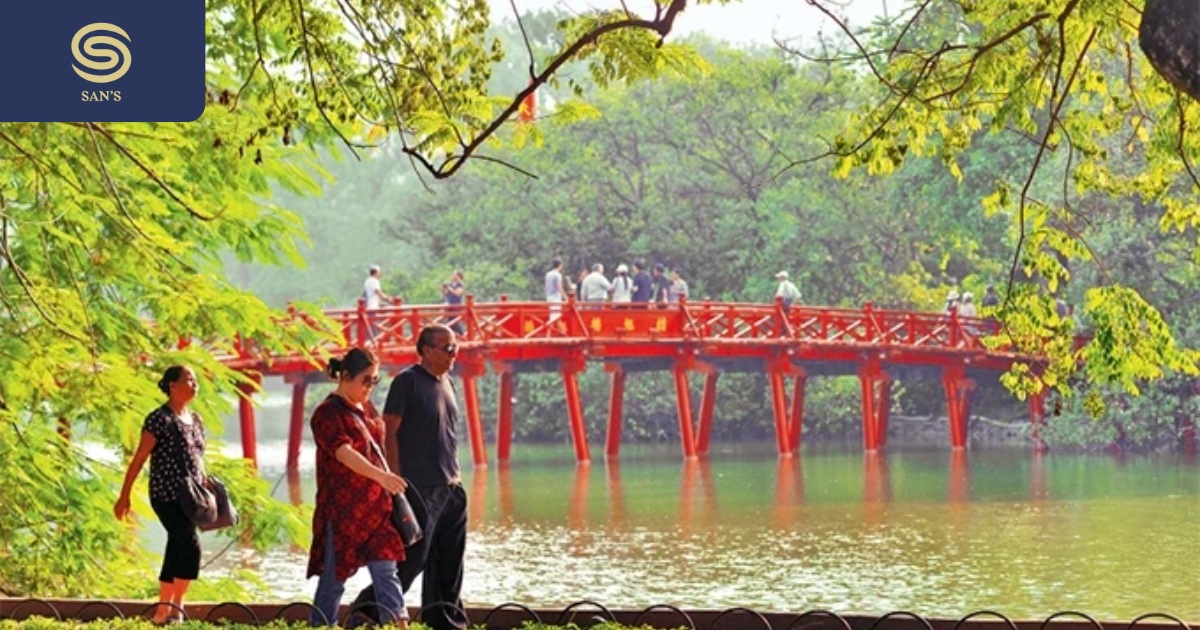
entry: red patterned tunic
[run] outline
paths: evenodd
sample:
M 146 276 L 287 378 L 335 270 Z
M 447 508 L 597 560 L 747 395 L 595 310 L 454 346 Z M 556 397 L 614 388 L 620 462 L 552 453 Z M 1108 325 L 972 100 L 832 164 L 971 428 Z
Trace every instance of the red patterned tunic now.
M 314 411 L 310 426 L 317 447 L 316 462 L 317 495 L 313 521 L 313 538 L 307 572 L 308 577 L 321 574 L 325 565 L 324 556 L 327 527 L 332 527 L 336 559 L 336 578 L 343 582 L 369 561 L 389 560 L 402 561 L 406 556 L 399 534 L 390 523 L 391 501 L 389 494 L 376 482 L 355 473 L 336 459 L 335 453 L 343 444 L 350 444 L 353 449 L 377 466 L 382 467 L 382 462 L 368 439 L 368 431 L 377 444 L 382 444 L 384 425 L 377 411 L 369 401 L 365 405 L 366 413 L 352 407 L 337 395 L 331 394 Z

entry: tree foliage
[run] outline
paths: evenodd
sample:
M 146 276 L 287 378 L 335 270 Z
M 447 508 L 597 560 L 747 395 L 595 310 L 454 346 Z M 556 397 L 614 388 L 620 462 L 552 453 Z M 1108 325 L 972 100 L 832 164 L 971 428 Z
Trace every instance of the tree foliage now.
M 486 88 L 499 47 L 486 33 L 488 11 L 484 0 L 456 3 L 398 0 L 209 0 L 206 5 L 207 101 L 203 117 L 189 124 L 0 124 L 0 415 L 0 483 L 6 508 L 0 519 L 0 593 L 109 596 L 151 593 L 148 559 L 138 554 L 137 530 L 112 521 L 111 508 L 125 458 L 137 439 L 143 416 L 161 402 L 153 386 L 164 366 L 179 362 L 194 366 L 204 382 L 197 407 L 208 420 L 211 436 L 237 387 L 253 387 L 252 377 L 229 370 L 220 362 L 241 338 L 264 355 L 303 352 L 335 331 L 301 325 L 225 280 L 224 259 L 300 265 L 307 238 L 298 217 L 272 201 L 277 193 L 317 194 L 325 173 L 314 158 L 336 142 L 352 154 L 390 140 L 405 164 L 441 178 L 450 174 L 503 126 L 521 101 L 521 94 L 496 99 Z M 589 58 L 598 80 L 638 77 L 686 62 L 687 52 L 663 43 L 681 3 L 661 6 L 651 18 L 586 13 L 561 26 L 571 39 L 564 50 Z M 270 499 L 247 466 L 214 457 L 214 466 L 227 472 L 245 518 L 235 534 L 263 545 L 284 538 L 307 543 L 305 516 Z M 118 453 L 118 461 L 88 453 Z M 149 513 L 144 504 L 134 508 L 144 519 Z M 627 28 L 655 35 L 626 35 Z
M 1009 386 L 1026 393 L 1051 385 L 1067 393 L 1067 380 L 1083 362 L 1089 378 L 1098 383 L 1114 383 L 1135 394 L 1144 382 L 1170 372 L 1197 375 L 1195 352 L 1179 346 L 1156 308 L 1135 290 L 1104 277 L 1083 292 L 1075 319 L 1089 322 L 1092 339 L 1080 349 L 1067 338 L 1075 331 L 1054 315 L 1053 296 L 1067 294 L 1065 286 L 1072 278 L 1072 262 L 1103 265 L 1090 241 L 1098 234 L 1092 218 L 1107 205 L 1158 207 L 1162 230 L 1195 234 L 1200 185 L 1193 167 L 1200 145 L 1191 129 L 1200 116 L 1200 104 L 1165 81 L 1137 49 L 1142 3 L 1088 2 L 1077 0 L 991 2 L 923 0 L 912 4 L 897 18 L 856 33 L 839 20 L 847 44 L 836 53 L 821 55 L 820 62 L 860 69 L 875 81 L 877 97 L 817 154 L 836 157 L 841 175 L 857 169 L 886 174 L 913 157 L 937 156 L 958 179 L 964 178 L 963 156 L 987 134 L 1006 134 L 1026 138 L 1033 152 L 1019 175 L 993 174 L 993 192 L 981 201 L 985 213 L 1010 217 L 1015 235 L 1007 297 L 1000 316 L 1006 327 L 997 340 L 1049 358 L 1027 378 L 1015 372 Z M 811 60 L 815 54 L 793 51 Z

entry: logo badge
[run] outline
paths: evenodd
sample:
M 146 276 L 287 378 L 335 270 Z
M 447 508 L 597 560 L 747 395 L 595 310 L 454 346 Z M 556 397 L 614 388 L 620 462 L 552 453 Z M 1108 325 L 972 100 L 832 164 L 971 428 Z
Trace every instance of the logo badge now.
M 128 72 L 131 62 L 131 54 L 126 42 L 130 40 L 128 34 L 118 26 L 107 23 L 92 23 L 76 32 L 71 42 L 71 49 L 77 63 L 91 70 L 102 71 L 101 75 L 82 71 L 78 66 L 73 65 L 74 70 L 81 78 L 92 83 L 103 84 L 118 80 Z M 119 34 L 123 40 L 112 36 L 95 34 L 97 31 Z M 97 58 L 106 59 L 101 62 L 93 61 Z
M 0 122 L 185 122 L 197 119 L 205 108 L 205 0 L 56 0 L 52 2 L 11 2 L 0 9 L 0 18 L 6 24 L 22 25 L 5 31 L 0 40 L 0 59 L 5 59 L 5 85 L 11 87 L 0 100 Z

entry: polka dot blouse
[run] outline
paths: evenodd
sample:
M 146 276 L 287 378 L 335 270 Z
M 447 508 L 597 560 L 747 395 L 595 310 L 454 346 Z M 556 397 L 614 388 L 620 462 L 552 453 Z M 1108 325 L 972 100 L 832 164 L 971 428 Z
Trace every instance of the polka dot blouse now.
M 203 477 L 205 473 L 203 459 L 206 439 L 201 417 L 195 411 L 191 412 L 191 423 L 187 424 L 165 404 L 149 414 L 144 421 L 143 430 L 155 436 L 156 442 L 150 456 L 150 499 L 154 501 L 177 501 L 178 490 L 183 480 L 190 476 Z

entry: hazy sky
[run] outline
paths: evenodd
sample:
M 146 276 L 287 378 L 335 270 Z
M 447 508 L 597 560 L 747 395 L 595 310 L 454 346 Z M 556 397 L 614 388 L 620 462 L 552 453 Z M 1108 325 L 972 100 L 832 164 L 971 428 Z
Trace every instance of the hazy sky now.
M 797 37 L 809 40 L 820 31 L 831 32 L 836 29 L 826 16 L 806 0 L 742 0 L 728 5 L 696 5 L 690 1 L 687 9 L 677 18 L 673 34 L 680 35 L 701 32 L 734 44 L 746 44 L 759 43 L 771 46 L 773 33 L 783 39 Z M 902 6 L 900 0 L 819 0 L 825 6 L 849 19 L 851 25 L 864 26 L 876 15 L 887 9 L 894 12 Z M 619 0 L 514 0 L 521 11 L 556 8 L 571 12 L 579 12 L 591 9 L 612 9 L 621 7 Z M 494 20 L 500 20 L 513 15 L 511 0 L 490 0 Z M 645 17 L 653 16 L 653 3 L 647 0 L 626 0 L 627 7 Z

